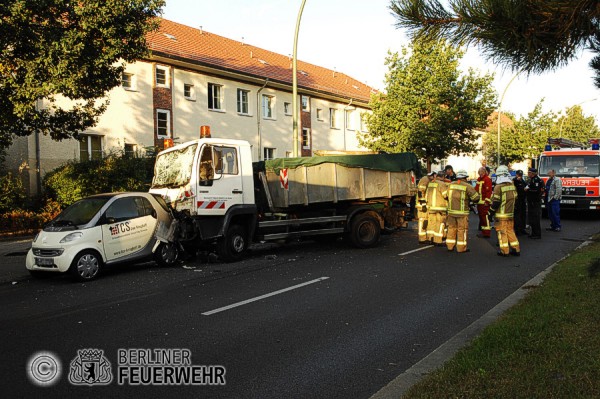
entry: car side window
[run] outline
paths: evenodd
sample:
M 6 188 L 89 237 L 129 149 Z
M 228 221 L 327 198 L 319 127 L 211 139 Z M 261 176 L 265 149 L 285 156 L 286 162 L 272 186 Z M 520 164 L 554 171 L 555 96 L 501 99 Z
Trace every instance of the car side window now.
M 106 212 L 106 218 L 113 218 L 117 222 L 123 221 L 136 218 L 140 216 L 140 214 L 134 197 L 127 197 L 118 199 L 110 205 Z
M 135 200 L 138 211 L 139 216 L 147 216 L 152 215 L 154 209 L 153 208 L 150 202 L 146 198 L 142 197 L 136 197 Z

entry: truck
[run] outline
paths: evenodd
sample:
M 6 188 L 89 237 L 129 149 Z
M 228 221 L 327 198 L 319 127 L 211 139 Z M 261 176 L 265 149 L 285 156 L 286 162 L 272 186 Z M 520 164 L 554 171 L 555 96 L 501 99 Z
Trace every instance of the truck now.
M 557 176 L 561 178 L 563 187 L 562 191 L 561 210 L 590 211 L 600 210 L 600 139 L 592 139 L 586 144 L 563 138 L 549 138 L 544 150 L 540 156 L 538 166 L 538 173 L 545 183 L 548 179 L 548 171 L 554 169 Z
M 229 262 L 242 259 L 250 243 L 292 239 L 300 237 L 324 238 L 344 236 L 357 248 L 368 248 L 377 244 L 381 233 L 407 226 L 407 221 L 412 212 L 410 204 L 416 193 L 416 178 L 420 170 L 417 158 L 413 153 L 282 158 L 253 163 L 251 145 L 245 140 L 213 138 L 203 126 L 201 137 L 166 149 L 157 154 L 153 180 L 150 192 L 161 195 L 173 210 L 175 220 L 169 231 L 157 233 L 163 241 L 179 243 L 184 250 L 191 251 L 215 249 L 220 259 Z

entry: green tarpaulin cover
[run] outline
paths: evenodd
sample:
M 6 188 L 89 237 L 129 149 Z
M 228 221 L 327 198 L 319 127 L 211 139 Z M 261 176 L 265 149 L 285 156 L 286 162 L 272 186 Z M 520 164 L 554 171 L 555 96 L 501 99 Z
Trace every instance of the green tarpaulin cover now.
M 312 157 L 285 158 L 281 158 L 255 163 L 255 169 L 271 171 L 279 173 L 281 169 L 294 169 L 301 166 L 312 166 L 327 163 L 334 163 L 343 165 L 349 167 L 357 167 L 394 172 L 400 172 L 413 171 L 417 176 L 420 170 L 418 160 L 415 154 L 407 152 L 406 153 L 388 154 L 347 155 L 318 156 Z

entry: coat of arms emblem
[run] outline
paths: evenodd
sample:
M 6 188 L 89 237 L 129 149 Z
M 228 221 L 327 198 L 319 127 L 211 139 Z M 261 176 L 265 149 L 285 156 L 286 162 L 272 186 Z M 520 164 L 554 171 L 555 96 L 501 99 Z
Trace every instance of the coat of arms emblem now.
M 69 381 L 75 385 L 108 385 L 112 380 L 112 371 L 110 362 L 103 356 L 103 351 L 98 349 L 85 349 L 81 350 L 78 350 L 78 356 L 73 359 L 70 364 Z

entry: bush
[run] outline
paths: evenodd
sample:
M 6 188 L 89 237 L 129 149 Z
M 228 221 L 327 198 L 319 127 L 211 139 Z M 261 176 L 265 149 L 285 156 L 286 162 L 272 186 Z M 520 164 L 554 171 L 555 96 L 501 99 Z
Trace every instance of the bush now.
M 25 191 L 21 180 L 19 176 L 15 176 L 10 172 L 4 175 L 0 175 L 0 213 L 18 209 L 22 207 L 26 199 Z
M 72 161 L 46 174 L 44 184 L 46 195 L 57 202 L 60 206 L 65 207 L 82 198 L 99 193 L 130 191 L 148 191 L 151 183 L 155 158 L 148 158 L 126 157 L 122 155 L 112 154 L 101 160 L 78 162 Z
M 56 217 L 60 213 L 61 209 L 57 202 L 52 201 L 48 201 L 41 212 L 35 212 L 19 209 L 15 209 L 0 215 L 0 231 L 1 231 L 10 235 L 31 234 L 35 233 L 47 223 Z

